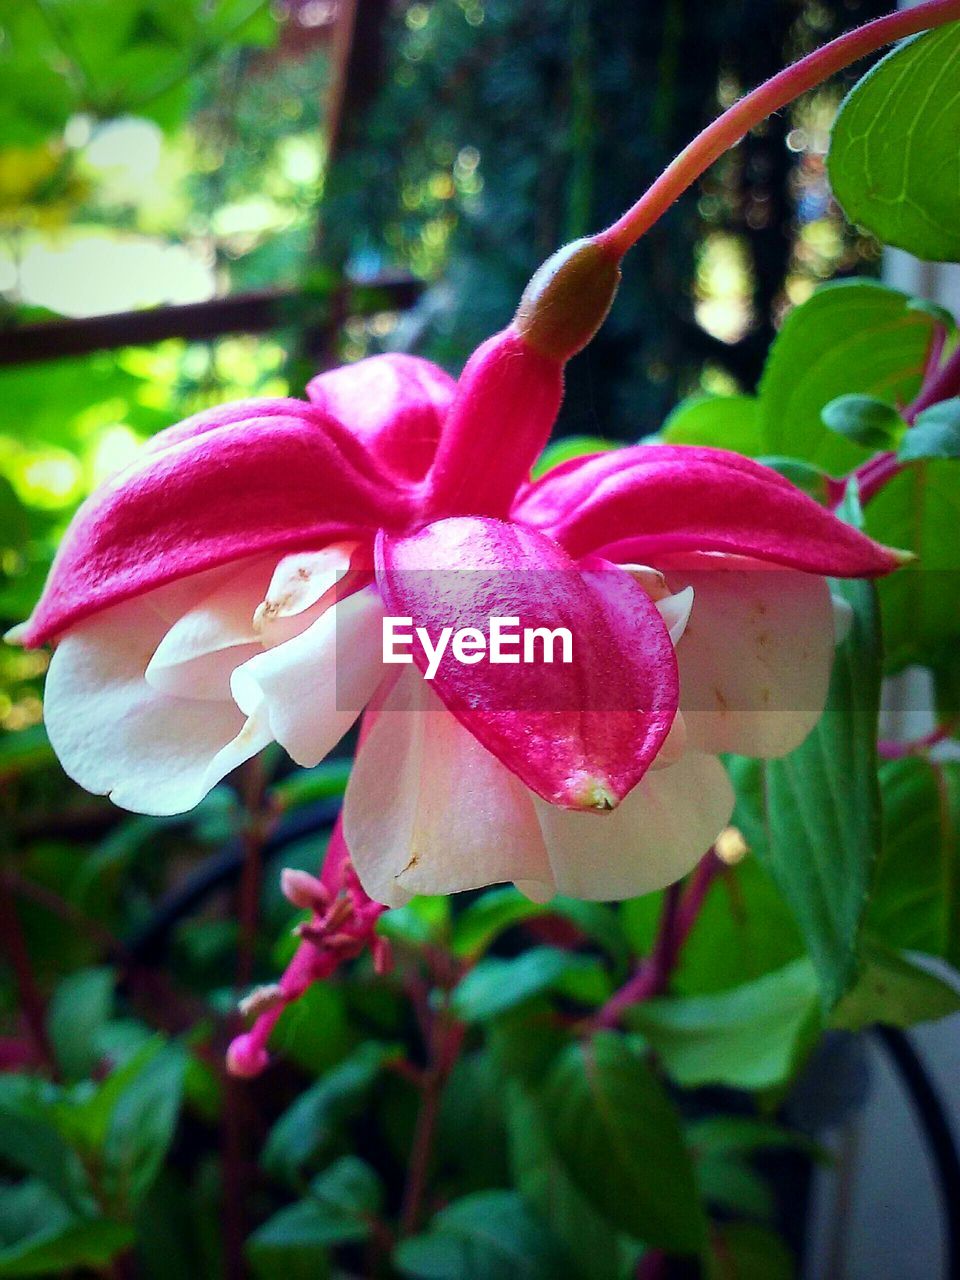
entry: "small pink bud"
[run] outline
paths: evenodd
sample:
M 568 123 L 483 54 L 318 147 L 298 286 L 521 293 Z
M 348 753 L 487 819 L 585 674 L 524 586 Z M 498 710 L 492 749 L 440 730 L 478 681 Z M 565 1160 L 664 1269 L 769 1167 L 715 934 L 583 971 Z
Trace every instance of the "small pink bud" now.
M 255 1078 L 265 1069 L 269 1062 L 267 1051 L 258 1043 L 251 1034 L 247 1033 L 234 1039 L 228 1048 L 226 1057 L 227 1069 L 231 1075 L 241 1078 Z
M 302 870 L 291 868 L 284 868 L 281 872 L 280 880 L 281 890 L 284 895 L 292 904 L 300 909 L 321 912 L 326 909 L 329 902 L 329 892 L 319 879 Z

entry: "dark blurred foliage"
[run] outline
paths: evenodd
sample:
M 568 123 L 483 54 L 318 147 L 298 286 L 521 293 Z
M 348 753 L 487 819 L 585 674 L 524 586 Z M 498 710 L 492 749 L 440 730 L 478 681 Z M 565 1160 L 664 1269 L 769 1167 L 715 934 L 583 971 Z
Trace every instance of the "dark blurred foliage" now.
M 883 11 L 877 0 L 830 7 L 789 0 L 720 5 L 703 0 L 615 6 L 596 0 L 477 4 L 464 0 L 438 0 L 436 4 L 400 7 L 388 30 L 384 81 L 329 177 L 325 197 L 326 245 L 364 270 L 391 259 L 431 270 L 443 263 L 442 284 L 430 293 L 412 330 L 419 349 L 455 368 L 470 349 L 508 321 L 530 273 L 557 245 L 612 222 L 724 103 L 852 22 Z M 637 246 L 631 256 L 614 310 L 602 333 L 570 371 L 568 397 L 558 431 L 634 439 L 657 428 L 681 394 L 695 388 L 705 362 L 725 372 L 746 388 L 753 387 L 783 303 L 798 230 L 795 172 L 803 157 L 785 146 L 792 113 L 785 112 L 755 134 Z M 731 344 L 712 337 L 695 321 L 694 305 L 697 247 L 705 232 L 720 229 L 743 237 L 751 324 L 746 335 Z M 829 264 L 851 270 L 857 256 Z

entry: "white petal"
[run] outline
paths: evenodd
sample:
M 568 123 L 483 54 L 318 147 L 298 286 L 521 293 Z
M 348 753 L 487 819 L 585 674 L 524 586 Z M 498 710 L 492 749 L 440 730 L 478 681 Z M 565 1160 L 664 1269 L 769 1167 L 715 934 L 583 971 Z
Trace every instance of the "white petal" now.
M 270 571 L 272 559 L 259 558 L 240 567 L 233 566 L 229 576 L 219 582 L 214 590 L 189 609 L 172 625 L 159 644 L 146 670 L 146 681 L 158 691 L 181 697 L 230 701 L 230 679 L 233 669 L 262 650 L 253 621 L 254 612 L 263 595 Z M 147 602 L 156 605 L 148 595 Z
M 687 586 L 681 591 L 656 600 L 656 607 L 668 629 L 672 643 L 675 648 L 685 633 L 694 603 L 695 592 L 691 586 Z
M 170 697 L 151 688 L 144 679 L 146 667 L 165 630 L 167 624 L 143 598 L 115 606 L 76 626 L 63 637 L 52 656 L 45 692 L 44 717 L 52 744 L 67 773 L 90 792 L 110 795 L 116 804 L 139 812 L 158 815 L 183 812 L 193 807 L 226 772 L 257 752 L 266 741 L 262 729 L 244 724 L 244 717 L 232 703 L 200 702 Z
M 552 896 L 552 877 L 528 790 L 451 715 L 415 670 L 408 668 L 393 687 L 357 755 L 344 801 L 344 836 L 365 891 L 377 901 L 396 906 L 415 893 L 444 894 L 506 881 L 537 882 Z
M 676 765 L 648 773 L 615 809 L 607 814 L 581 813 L 560 809 L 534 796 L 534 802 L 559 893 L 588 900 L 618 900 L 657 890 L 681 878 L 695 865 L 729 821 L 734 805 L 734 793 L 724 768 L 715 757 L 688 751 Z
M 345 543 L 330 546 L 320 551 L 295 553 L 285 556 L 276 566 L 263 598 L 256 609 L 254 625 L 264 644 L 270 646 L 281 643 L 306 629 L 324 610 L 315 606 L 331 602 L 323 599 L 349 569 L 351 555 L 357 544 Z
M 773 759 L 788 752 L 801 743 L 819 719 L 824 708 L 834 654 L 834 628 L 830 593 L 825 578 L 792 570 L 763 567 L 728 567 L 739 562 L 717 558 L 716 565 L 667 572 L 672 586 L 694 585 L 697 604 L 677 651 L 680 679 L 680 700 L 691 748 L 712 753 L 731 752 Z
M 353 724 L 383 678 L 381 629 L 382 605 L 374 587 L 362 589 L 326 610 L 306 631 L 279 646 L 261 652 L 234 671 L 231 684 L 235 701 L 249 716 L 254 714 L 264 701 L 271 734 L 300 766 L 313 767 L 330 751 Z

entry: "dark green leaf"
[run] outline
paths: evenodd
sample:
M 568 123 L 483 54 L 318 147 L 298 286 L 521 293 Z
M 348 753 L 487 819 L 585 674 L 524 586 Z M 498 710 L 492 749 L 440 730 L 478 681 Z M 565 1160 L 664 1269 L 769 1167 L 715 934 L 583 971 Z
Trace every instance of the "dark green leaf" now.
M 876 769 L 876 745 L 880 682 L 880 646 L 873 588 L 868 583 L 849 581 L 836 583 L 834 589 L 854 608 L 850 633 L 837 649 L 825 713 L 804 743 L 785 757 L 765 765 L 765 807 L 768 841 L 758 849 L 794 914 L 819 975 L 826 1007 L 831 1007 L 853 981 L 857 970 L 857 943 L 869 885 L 880 843 L 880 808 Z
M 648 1244 L 679 1252 L 696 1252 L 705 1235 L 705 1220 L 696 1190 L 694 1172 L 672 1104 L 645 1061 L 617 1034 L 602 1032 L 588 1042 L 569 1046 L 548 1076 L 542 1098 L 543 1112 L 552 1145 L 580 1193 L 617 1229 Z
M 659 1056 L 669 1076 L 685 1087 L 716 1084 L 746 1089 L 760 1089 L 783 1083 L 792 1073 L 805 1049 L 808 1033 L 817 1020 L 817 982 L 809 960 L 804 958 L 752 982 L 715 995 L 655 1000 L 634 1006 L 628 1013 L 628 1025 L 641 1032 Z
M 954 398 L 932 406 L 918 415 L 914 424 L 903 437 L 898 452 L 901 461 L 914 461 L 927 458 L 954 459 L 960 457 L 960 398 Z
M 860 445 L 873 449 L 887 449 L 895 447 L 897 440 L 905 425 L 896 408 L 874 397 L 861 394 L 844 394 L 828 402 L 821 411 L 821 419 L 828 428 Z
M 451 1003 L 455 1015 L 467 1022 L 485 1021 L 507 1012 L 525 1001 L 554 987 L 563 979 L 579 970 L 595 967 L 595 962 L 588 958 L 555 948 L 540 947 L 530 949 L 513 959 L 486 958 L 465 975 L 454 991 Z
M 558 1275 L 556 1246 L 546 1229 L 530 1212 L 516 1194 L 508 1191 L 487 1191 L 473 1194 L 455 1202 L 435 1216 L 427 1233 L 401 1241 L 394 1253 L 395 1266 L 405 1275 L 430 1280 L 534 1280 L 555 1280 Z
M 867 450 L 827 429 L 820 418 L 823 407 L 840 395 L 858 393 L 878 397 L 891 404 L 908 403 L 919 387 L 934 326 L 931 316 L 910 309 L 908 296 L 870 280 L 836 282 L 822 287 L 788 315 L 768 354 L 760 388 L 760 409 L 763 445 L 759 453 L 798 457 L 834 474 L 842 474 L 866 459 Z
M 299 1171 L 325 1147 L 332 1137 L 334 1129 L 361 1100 L 364 1093 L 370 1088 L 385 1062 L 394 1052 L 386 1046 L 370 1042 L 361 1045 L 348 1057 L 302 1094 L 274 1125 L 267 1139 L 262 1156 L 264 1167 L 275 1176 L 296 1182 Z
M 180 1109 L 187 1054 L 179 1046 L 169 1045 L 152 1055 L 122 1091 L 111 1114 L 102 1156 L 104 1185 L 123 1207 L 135 1205 L 149 1189 L 162 1165 L 173 1138 Z
M 93 1206 L 82 1165 L 76 1152 L 64 1137 L 57 1122 L 57 1095 L 42 1081 L 12 1075 L 0 1079 L 0 1156 L 13 1167 L 35 1175 L 50 1186 L 71 1208 L 83 1213 Z
M 620 1280 L 636 1257 L 637 1246 L 613 1233 L 608 1222 L 576 1187 L 550 1145 L 541 1109 L 530 1094 L 515 1086 L 510 1092 L 509 1129 L 511 1162 L 518 1191 L 555 1235 L 569 1257 L 572 1275 L 587 1280 Z
M 834 124 L 828 160 L 829 174 L 834 193 L 850 220 L 866 228 L 879 239 L 928 260 L 960 260 L 960 227 L 955 213 L 959 173 L 956 140 L 960 134 L 960 27 L 955 23 L 904 42 L 872 68 L 845 98 Z
M 542 905 L 534 903 L 513 887 L 499 887 L 485 892 L 458 916 L 453 927 L 452 948 L 456 955 L 474 957 L 481 955 L 500 933 L 518 923 L 543 913 L 545 909 Z
M 718 1227 L 713 1238 L 707 1280 L 794 1280 L 796 1273 L 794 1258 L 781 1238 L 767 1228 L 747 1223 L 727 1223 Z
M 67 977 L 58 988 L 51 1003 L 48 1016 L 49 1034 L 61 1068 L 69 1079 L 81 1079 L 90 1074 L 100 1056 L 96 1043 L 97 1034 L 112 1013 L 115 975 L 109 968 L 96 968 L 82 971 Z
M 59 1275 L 71 1273 L 77 1268 L 100 1270 L 133 1242 L 133 1231 L 129 1225 L 98 1219 L 73 1218 L 58 1200 L 41 1184 L 32 1180 L 0 1191 L 0 1277 Z

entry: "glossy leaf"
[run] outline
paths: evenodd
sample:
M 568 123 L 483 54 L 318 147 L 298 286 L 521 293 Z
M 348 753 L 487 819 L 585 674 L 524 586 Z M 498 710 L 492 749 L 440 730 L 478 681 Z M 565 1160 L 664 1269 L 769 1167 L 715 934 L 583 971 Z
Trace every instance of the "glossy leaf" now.
M 896 408 L 875 397 L 861 394 L 846 394 L 837 397 L 826 404 L 821 411 L 821 420 L 830 430 L 856 443 L 872 449 L 893 448 L 904 424 Z
M 796 1068 L 817 1019 L 817 980 L 808 959 L 804 958 L 754 981 L 715 995 L 659 999 L 635 1006 L 628 1014 L 628 1024 L 643 1035 L 660 1058 L 669 1076 L 685 1088 L 714 1084 L 746 1089 L 761 1089 L 783 1083 Z
M 679 1252 L 696 1252 L 704 1239 L 705 1219 L 697 1194 L 693 1169 L 672 1103 L 643 1058 L 617 1034 L 604 1032 L 585 1042 L 568 1047 L 548 1076 L 542 1097 L 543 1112 L 552 1144 L 572 1181 L 593 1206 L 617 1229 L 648 1244 Z
M 955 459 L 960 457 L 960 398 L 953 398 L 932 406 L 918 415 L 914 424 L 901 441 L 897 454 L 902 462 L 925 459 Z
M 934 325 L 933 317 L 910 308 L 908 296 L 870 280 L 831 283 L 818 289 L 810 299 L 790 312 L 770 349 L 760 385 L 760 413 L 764 454 L 793 456 L 815 464 L 834 474 L 844 473 L 867 458 L 865 447 L 837 436 L 822 423 L 821 412 L 826 405 L 840 395 L 859 393 L 877 397 L 890 404 L 907 403 L 918 390 Z
M 402 1274 L 424 1280 L 461 1280 L 468 1276 L 473 1280 L 555 1280 L 557 1259 L 555 1244 L 545 1229 L 514 1193 L 506 1191 L 487 1191 L 473 1194 L 452 1203 L 435 1216 L 427 1233 L 401 1241 L 393 1255 L 395 1265 Z
M 754 397 L 746 395 L 724 396 L 692 396 L 681 402 L 666 419 L 659 437 L 666 443 L 710 446 L 727 449 L 749 456 L 756 456 L 762 449 L 758 400 Z
M 850 221 L 860 224 L 882 241 L 929 260 L 956 261 L 960 256 L 960 229 L 956 215 L 956 192 L 960 183 L 960 164 L 956 144 L 960 129 L 960 27 L 954 23 L 904 42 L 863 77 L 843 102 L 833 128 L 827 166 L 834 193 Z
M 922 1022 L 943 1018 L 960 1010 L 960 991 L 942 978 L 886 948 L 871 943 L 865 947 L 863 972 L 855 986 L 846 994 L 833 1011 L 831 1021 L 834 1026 L 853 1031 L 879 1023 L 904 1028 Z

